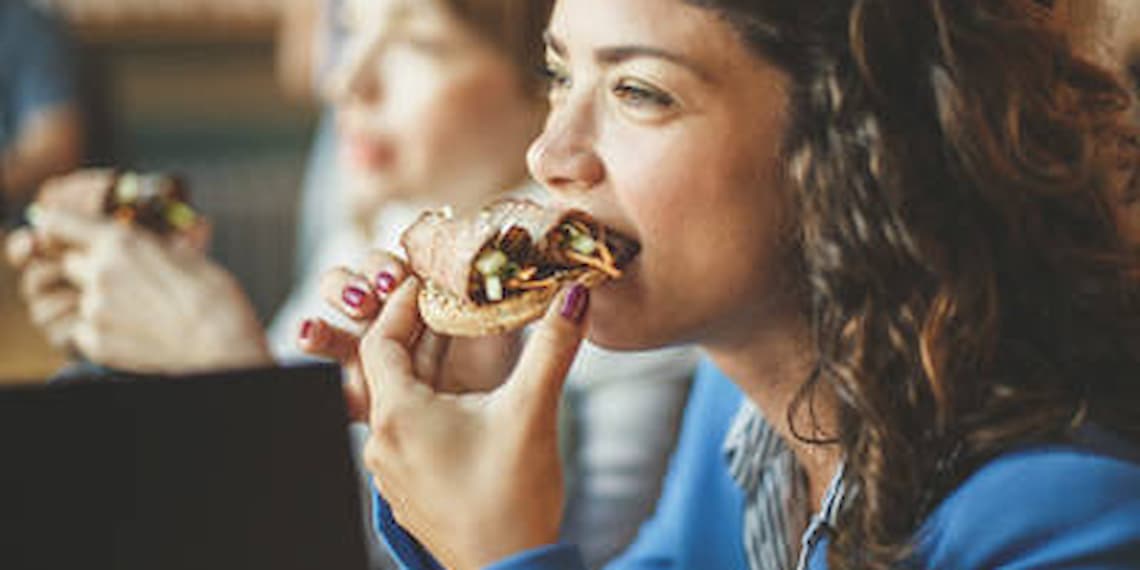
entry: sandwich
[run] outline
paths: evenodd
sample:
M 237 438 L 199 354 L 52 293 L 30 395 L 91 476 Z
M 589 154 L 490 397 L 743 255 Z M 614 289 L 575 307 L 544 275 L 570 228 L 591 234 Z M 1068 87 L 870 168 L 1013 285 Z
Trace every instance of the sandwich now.
M 180 177 L 164 174 L 124 172 L 114 178 L 111 187 L 104 198 L 103 213 L 121 222 L 137 225 L 163 236 L 190 230 L 200 218 L 189 203 L 187 186 Z
M 411 271 L 425 283 L 418 300 L 421 317 L 430 328 L 442 334 L 469 337 L 499 334 L 515 330 L 539 318 L 564 284 L 575 281 L 591 287 L 622 276 L 624 270 L 641 250 L 636 241 L 596 221 L 587 213 L 577 210 L 561 211 L 549 209 L 527 200 L 503 199 L 489 205 L 470 217 L 456 218 L 447 210 L 427 212 L 405 231 L 401 239 Z
M 200 221 L 200 216 L 190 204 L 187 186 L 181 178 L 169 174 L 122 172 L 117 172 L 108 177 L 109 183 L 99 192 L 86 192 L 79 194 L 72 192 L 45 196 L 41 193 L 40 200 L 27 208 L 26 217 L 33 225 L 41 209 L 47 207 L 61 208 L 88 216 L 100 215 L 143 228 L 162 236 L 189 232 Z

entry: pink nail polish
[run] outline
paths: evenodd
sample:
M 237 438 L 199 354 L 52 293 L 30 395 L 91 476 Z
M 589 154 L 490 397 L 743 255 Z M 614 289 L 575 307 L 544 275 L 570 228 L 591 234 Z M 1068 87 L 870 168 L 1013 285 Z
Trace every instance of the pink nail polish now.
M 314 326 L 314 322 L 311 320 L 304 320 L 301 326 L 300 333 L 300 338 L 306 340 L 310 338 L 312 334 Z
M 375 286 L 378 291 L 383 294 L 390 294 L 395 289 L 396 281 L 395 276 L 391 273 L 387 271 L 382 271 L 375 277 Z
M 564 302 L 563 306 L 560 312 L 561 316 L 576 323 L 581 323 L 589 307 L 589 289 L 585 286 L 581 284 L 575 284 L 566 296 Z
M 356 309 L 361 308 L 367 295 L 366 292 L 359 288 L 354 286 L 350 286 L 345 289 L 342 294 L 343 301 L 350 307 Z

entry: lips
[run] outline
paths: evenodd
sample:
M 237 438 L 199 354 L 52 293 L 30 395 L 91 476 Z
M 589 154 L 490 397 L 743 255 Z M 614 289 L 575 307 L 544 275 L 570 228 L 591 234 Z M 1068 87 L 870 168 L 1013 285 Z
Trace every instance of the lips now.
M 632 226 L 619 216 L 613 216 L 590 204 L 580 201 L 572 201 L 559 199 L 553 196 L 548 195 L 536 200 L 544 207 L 560 211 L 578 210 L 588 215 L 599 223 L 610 228 L 635 241 L 640 241 L 639 236 Z M 636 263 L 638 258 L 636 257 L 629 263 Z M 608 208 L 609 212 L 612 212 L 612 208 Z
M 388 143 L 369 136 L 356 133 L 350 133 L 342 136 L 343 153 L 349 164 L 354 167 L 361 170 L 378 172 L 388 170 L 394 162 L 395 156 L 395 147 Z

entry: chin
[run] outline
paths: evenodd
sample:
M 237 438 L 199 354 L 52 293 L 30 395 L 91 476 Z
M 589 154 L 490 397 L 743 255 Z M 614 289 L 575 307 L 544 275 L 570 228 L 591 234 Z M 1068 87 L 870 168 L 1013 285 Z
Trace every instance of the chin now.
M 349 200 L 352 207 L 374 210 L 379 208 L 387 201 L 400 198 L 401 188 L 391 177 L 369 171 L 348 171 Z
M 624 287 L 622 283 L 611 283 L 592 291 L 586 338 L 592 343 L 607 350 L 624 351 L 641 351 L 663 348 L 674 343 L 668 334 L 663 334 L 664 329 L 645 316 L 649 313 L 633 294 L 634 287 Z

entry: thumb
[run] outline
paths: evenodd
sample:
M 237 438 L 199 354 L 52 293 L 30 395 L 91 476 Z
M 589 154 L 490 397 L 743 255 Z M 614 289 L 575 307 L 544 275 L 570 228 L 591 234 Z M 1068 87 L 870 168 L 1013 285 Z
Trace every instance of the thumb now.
M 5 245 L 7 261 L 13 267 L 20 270 L 26 267 L 36 254 L 36 246 L 35 237 L 31 230 L 26 228 L 22 228 L 12 232 L 7 238 Z
M 578 283 L 560 293 L 534 328 L 515 369 L 508 380 L 501 389 L 510 393 L 515 397 L 530 401 L 526 407 L 531 407 L 538 403 L 538 409 L 548 412 L 557 408 L 565 380 L 583 339 L 585 331 L 585 319 L 589 304 L 590 290 L 585 286 Z
M 62 210 L 42 208 L 37 209 L 31 219 L 32 225 L 38 236 L 51 243 L 57 243 L 67 247 L 84 247 L 92 242 L 107 225 L 105 221 L 91 219 L 86 217 Z

